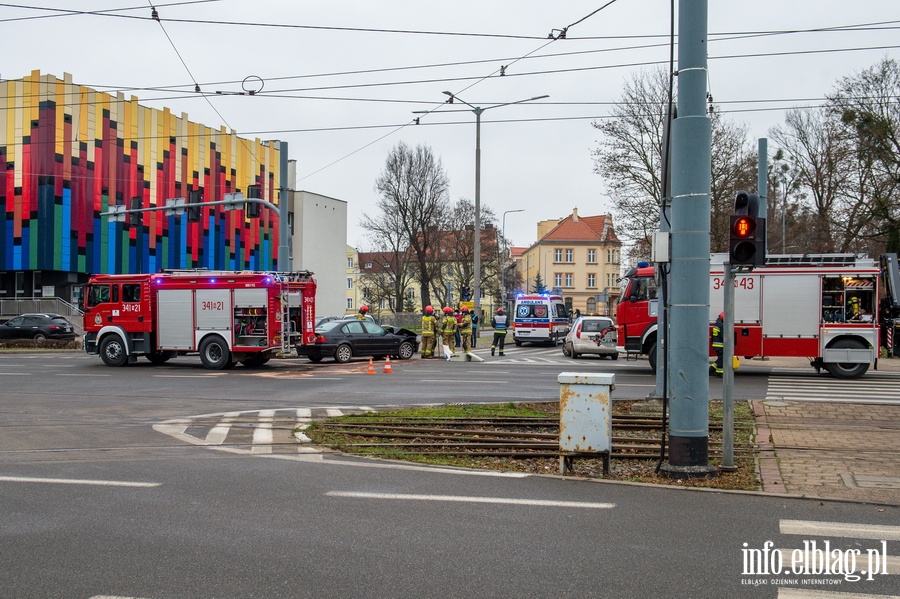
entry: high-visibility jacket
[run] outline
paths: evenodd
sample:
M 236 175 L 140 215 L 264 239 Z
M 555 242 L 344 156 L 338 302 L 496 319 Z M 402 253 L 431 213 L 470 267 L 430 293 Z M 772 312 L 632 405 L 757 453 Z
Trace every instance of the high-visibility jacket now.
M 712 329 L 712 347 L 715 349 L 720 349 L 724 347 L 723 330 L 724 324 L 723 320 L 720 316 L 715 322 Z
M 452 315 L 445 315 L 441 322 L 441 328 L 442 334 L 450 334 L 455 332 L 457 328 L 457 322 L 456 318 Z
M 467 314 L 462 317 L 462 321 L 459 328 L 461 334 L 465 334 L 472 335 L 472 321 L 470 316 Z
M 422 336 L 434 336 L 436 328 L 437 323 L 436 318 L 432 315 L 425 314 L 422 318 Z
M 507 316 L 504 314 L 499 314 L 495 316 L 491 320 L 492 327 L 496 333 L 505 333 L 507 330 Z

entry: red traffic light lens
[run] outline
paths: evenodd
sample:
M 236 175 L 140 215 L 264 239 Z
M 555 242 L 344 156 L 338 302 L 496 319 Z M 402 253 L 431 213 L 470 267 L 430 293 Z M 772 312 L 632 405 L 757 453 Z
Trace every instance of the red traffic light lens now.
M 734 220 L 732 227 L 732 234 L 738 238 L 750 238 L 754 235 L 756 227 L 756 220 L 745 215 Z

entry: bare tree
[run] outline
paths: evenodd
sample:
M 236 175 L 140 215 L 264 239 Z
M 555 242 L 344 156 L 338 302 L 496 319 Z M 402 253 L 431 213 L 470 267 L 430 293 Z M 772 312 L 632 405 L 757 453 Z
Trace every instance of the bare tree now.
M 634 241 L 633 252 L 649 247 L 650 234 L 659 229 L 659 208 L 662 198 L 662 151 L 667 108 L 669 79 L 665 69 L 659 68 L 634 74 L 625 84 L 622 96 L 612 111 L 612 119 L 591 123 L 605 135 L 592 154 L 594 158 L 594 172 L 602 176 L 615 206 L 613 210 L 619 235 Z M 735 191 L 742 188 L 751 189 L 755 187 L 756 161 L 748 143 L 746 127 L 728 121 L 713 109 L 710 115 L 712 132 L 711 195 L 711 246 L 714 251 L 726 250 L 728 241 L 727 231 L 728 215 L 732 210 Z
M 896 60 L 886 58 L 870 68 L 841 80 L 835 92 L 829 96 L 829 107 L 853 133 L 857 152 L 856 189 L 867 196 L 866 205 L 870 207 L 872 219 L 863 234 L 879 238 L 888 251 L 900 252 L 900 200 L 897 196 L 900 186 L 900 68 Z
M 804 249 L 808 251 L 831 252 L 843 244 L 837 239 L 833 224 L 841 197 L 850 183 L 848 169 L 852 155 L 852 145 L 841 122 L 825 109 L 809 110 L 794 109 L 786 114 L 785 123 L 772 129 L 770 134 L 782 147 L 799 175 L 799 182 L 807 192 L 815 217 L 812 246 Z
M 436 159 L 429 147 L 420 145 L 413 149 L 399 141 L 387 157 L 384 169 L 376 181 L 375 188 L 381 196 L 376 205 L 382 214 L 396 215 L 396 225 L 404 237 L 420 288 L 422 306 L 431 304 L 430 296 L 431 280 L 433 275 L 431 259 L 446 218 L 449 181 L 440 160 Z
M 378 301 L 383 299 L 389 300 L 392 311 L 402 311 L 405 292 L 411 281 L 408 265 L 408 243 L 397 211 L 384 211 L 374 218 L 364 214 L 360 222 L 361 226 L 366 230 L 380 260 L 379 265 L 361 277 L 369 296 Z

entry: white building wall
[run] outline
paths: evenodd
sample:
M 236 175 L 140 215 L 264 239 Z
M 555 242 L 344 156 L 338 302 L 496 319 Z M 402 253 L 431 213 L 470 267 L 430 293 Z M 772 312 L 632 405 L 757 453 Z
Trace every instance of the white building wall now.
M 293 202 L 294 215 L 293 256 L 294 270 L 308 270 L 313 272 L 317 283 L 316 311 L 317 317 L 345 314 L 347 277 L 347 202 L 306 191 L 295 191 Z

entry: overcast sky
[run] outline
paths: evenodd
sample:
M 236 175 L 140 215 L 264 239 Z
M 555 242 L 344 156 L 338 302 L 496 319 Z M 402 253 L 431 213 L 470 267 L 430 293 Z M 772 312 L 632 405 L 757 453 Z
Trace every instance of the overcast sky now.
M 582 215 L 604 214 L 613 208 L 600 177 L 593 173 L 592 153 L 600 134 L 590 123 L 608 116 L 626 78 L 634 72 L 668 60 L 669 3 L 661 0 L 631 0 L 597 1 L 498 0 L 430 2 L 400 0 L 312 2 L 297 0 L 167 0 L 156 4 L 161 23 L 151 20 L 150 2 L 138 0 L 25 1 L 30 10 L 0 3 L 0 33 L 5 49 L 0 77 L 17 80 L 35 69 L 60 77 L 67 71 L 77 84 L 139 96 L 141 104 L 187 113 L 190 120 L 216 128 L 224 125 L 247 137 L 287 140 L 299 167 L 297 188 L 348 201 L 348 243 L 364 250 L 371 247 L 358 223 L 363 213 L 374 214 L 374 183 L 395 143 L 427 144 L 441 160 L 450 180 L 452 199 L 474 199 L 475 115 L 462 104 L 443 105 L 448 90 L 475 106 L 487 107 L 549 94 L 546 99 L 483 112 L 481 201 L 501 218 L 505 211 L 526 209 L 506 216 L 506 235 L 518 246 L 535 242 L 537 221 L 567 216 L 575 206 Z M 900 3 L 896 0 L 825 1 L 821 0 L 709 0 L 709 91 L 727 117 L 747 124 L 753 141 L 782 121 L 786 107 L 818 105 L 839 79 L 871 66 L 885 57 L 898 58 Z M 240 91 L 245 78 L 247 89 L 263 89 L 256 96 L 222 95 Z M 102 14 L 66 14 L 76 7 L 80 11 L 109 11 Z M 566 39 L 547 39 L 564 29 Z M 207 95 L 194 94 L 195 81 Z

